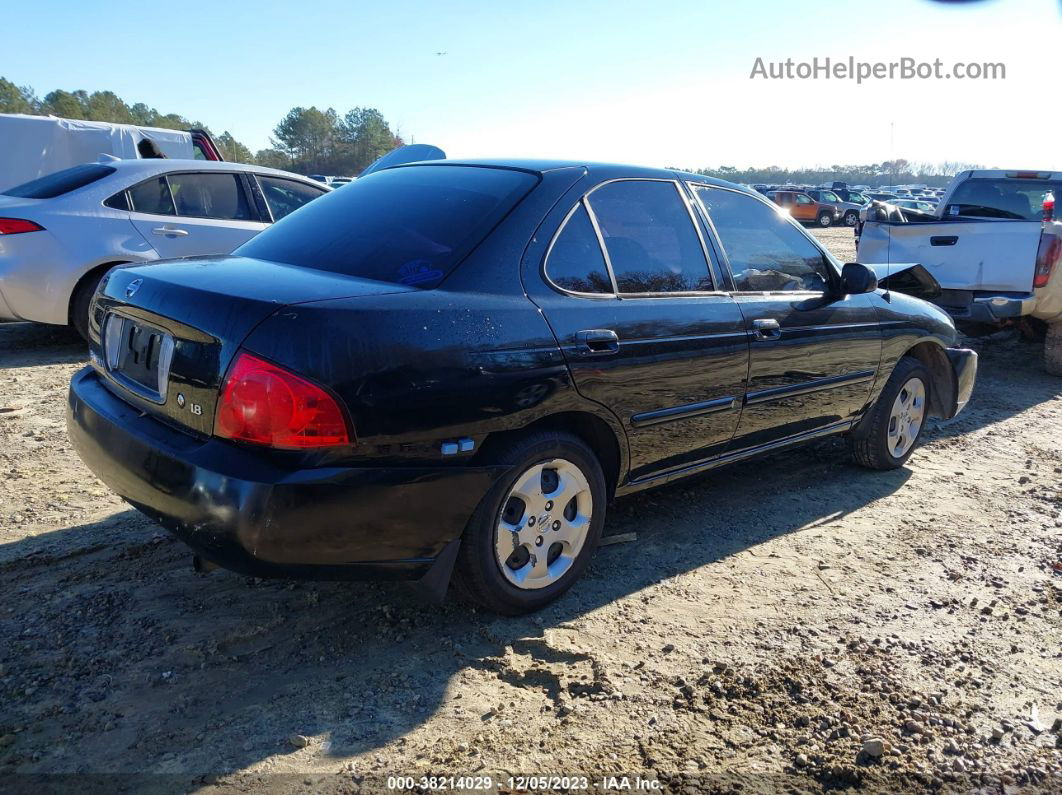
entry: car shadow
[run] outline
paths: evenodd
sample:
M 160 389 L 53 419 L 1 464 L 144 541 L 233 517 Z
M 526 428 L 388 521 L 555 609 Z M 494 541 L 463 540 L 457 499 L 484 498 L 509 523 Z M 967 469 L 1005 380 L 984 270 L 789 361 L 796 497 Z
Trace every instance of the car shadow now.
M 620 500 L 609 511 L 607 534 L 637 533 L 636 541 L 601 547 L 585 577 L 558 602 L 530 617 L 502 618 L 480 612 L 451 596 L 441 605 L 427 603 L 410 587 L 396 584 L 266 582 L 225 572 L 194 574 L 188 550 L 134 511 L 0 546 L 0 588 L 14 598 L 0 620 L 5 687 L 25 695 L 7 706 L 0 733 L 20 730 L 14 745 L 0 750 L 0 773 L 173 773 L 177 790 L 202 776 L 240 770 L 275 755 L 296 752 L 289 738 L 301 734 L 336 759 L 372 751 L 409 733 L 441 710 L 473 733 L 493 707 L 460 699 L 462 677 L 478 671 L 536 689 L 555 702 L 593 683 L 567 684 L 546 669 L 517 673 L 499 664 L 508 652 L 526 655 L 548 667 L 587 664 L 588 654 L 555 647 L 547 637 L 548 630 L 566 631 L 590 611 L 680 574 L 725 565 L 727 559 L 775 537 L 820 528 L 895 492 L 909 479 L 909 471 L 871 472 L 848 465 L 841 442 L 833 439 Z M 764 472 L 771 472 L 771 490 L 763 489 Z M 64 749 L 64 737 L 79 737 Z M 52 751 L 34 760 L 41 747 Z
M 87 362 L 88 353 L 86 344 L 71 327 L 19 322 L 0 323 L 0 369 L 28 367 L 70 363 Z

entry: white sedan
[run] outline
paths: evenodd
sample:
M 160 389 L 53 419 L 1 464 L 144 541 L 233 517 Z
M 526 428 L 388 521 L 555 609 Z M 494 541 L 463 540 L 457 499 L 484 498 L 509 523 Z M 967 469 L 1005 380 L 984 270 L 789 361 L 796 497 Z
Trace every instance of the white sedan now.
M 84 337 L 87 333 L 88 307 L 100 279 L 114 265 L 188 256 L 229 253 L 272 223 L 330 189 L 303 176 L 267 168 L 224 162 L 152 159 L 148 160 L 110 160 L 81 165 L 51 174 L 0 193 L 0 320 L 22 320 L 74 326 Z

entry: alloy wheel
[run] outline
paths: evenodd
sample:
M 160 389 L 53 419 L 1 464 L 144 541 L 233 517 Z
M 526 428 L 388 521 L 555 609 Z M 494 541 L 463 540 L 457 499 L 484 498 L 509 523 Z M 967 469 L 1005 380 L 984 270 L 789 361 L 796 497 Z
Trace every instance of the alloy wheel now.
M 890 414 L 887 432 L 889 453 L 896 458 L 902 458 L 911 448 L 917 439 L 925 417 L 926 388 L 920 378 L 914 377 L 905 382 L 895 399 Z
M 588 479 L 578 466 L 568 460 L 557 458 L 535 464 L 523 471 L 512 486 L 503 502 L 497 522 L 495 537 L 495 557 L 501 573 L 510 584 L 522 589 L 540 589 L 557 582 L 570 569 L 581 550 L 589 532 L 594 505 Z

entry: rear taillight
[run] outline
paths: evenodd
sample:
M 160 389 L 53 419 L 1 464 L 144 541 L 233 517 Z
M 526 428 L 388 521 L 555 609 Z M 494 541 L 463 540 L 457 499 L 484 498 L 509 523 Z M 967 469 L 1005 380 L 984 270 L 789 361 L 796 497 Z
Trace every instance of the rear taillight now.
M 0 218 L 0 235 L 11 235 L 39 231 L 44 231 L 44 228 L 34 222 L 28 220 L 12 218 Z
M 1056 265 L 1062 260 L 1062 238 L 1044 233 L 1041 238 L 1037 255 L 1033 286 L 1039 288 L 1046 286 Z
M 1054 192 L 1048 192 L 1045 196 L 1042 206 L 1043 214 L 1043 220 L 1046 222 L 1054 221 L 1055 199 Z
M 277 448 L 304 449 L 350 445 L 352 441 L 344 414 L 337 400 L 322 388 L 278 366 L 245 352 L 240 352 L 230 369 L 222 389 L 216 412 L 214 434 L 219 437 Z

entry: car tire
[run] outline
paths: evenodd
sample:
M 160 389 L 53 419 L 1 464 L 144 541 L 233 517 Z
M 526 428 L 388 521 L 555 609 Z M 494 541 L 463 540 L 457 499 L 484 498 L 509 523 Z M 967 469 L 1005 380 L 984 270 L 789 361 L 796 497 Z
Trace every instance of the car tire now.
M 93 297 L 107 270 L 103 269 L 95 273 L 91 273 L 80 281 L 75 288 L 70 302 L 69 321 L 78 334 L 84 341 L 88 342 L 88 334 L 89 314 Z
M 846 226 L 855 227 L 859 221 L 859 213 L 855 210 L 849 210 L 844 215 L 843 220 Z
M 905 356 L 899 361 L 876 402 L 850 435 L 850 447 L 854 461 L 864 467 L 880 470 L 896 469 L 904 465 L 918 444 L 928 416 L 931 394 L 931 380 L 929 372 L 919 360 Z
M 817 223 L 820 228 L 828 228 L 833 224 L 832 214 L 828 212 L 821 212 L 817 218 Z
M 468 599 L 494 613 L 513 616 L 536 611 L 563 595 L 584 572 L 597 546 L 604 522 L 607 489 L 602 467 L 589 447 L 574 435 L 558 432 L 536 432 L 514 440 L 488 457 L 490 463 L 508 465 L 511 469 L 485 494 L 464 531 L 455 571 L 455 585 Z M 509 527 L 519 528 L 514 533 L 504 529 Z
M 1051 375 L 1062 376 L 1062 322 L 1056 322 L 1048 325 L 1044 345 L 1044 363 L 1046 372 Z

